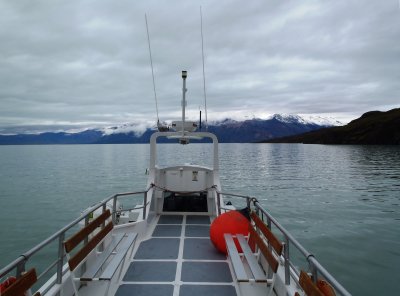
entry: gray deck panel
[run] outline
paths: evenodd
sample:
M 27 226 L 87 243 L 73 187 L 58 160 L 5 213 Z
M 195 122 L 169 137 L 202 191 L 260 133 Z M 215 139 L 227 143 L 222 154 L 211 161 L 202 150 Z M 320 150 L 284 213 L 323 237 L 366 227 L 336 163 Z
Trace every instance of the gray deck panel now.
M 152 235 L 154 237 L 180 237 L 181 233 L 182 227 L 181 225 L 157 225 Z
M 178 255 L 180 239 L 178 238 L 153 238 L 146 241 L 142 241 L 134 257 L 136 259 L 177 259 Z
M 208 216 L 190 215 L 189 214 L 186 218 L 186 224 L 210 224 L 210 217 Z
M 182 268 L 181 279 L 184 282 L 211 282 L 215 283 L 222 282 L 226 283 L 228 282 L 232 282 L 232 278 L 228 263 L 222 262 L 183 262 Z
M 234 287 L 229 285 L 183 285 L 180 287 L 180 291 L 179 296 L 205 296 L 203 295 L 212 296 L 237 296 L 236 291 Z
M 147 282 L 170 282 L 175 280 L 175 276 L 176 272 L 177 264 L 176 262 L 168 262 L 146 261 L 137 261 L 131 263 L 122 281 Z
M 226 258 L 225 254 L 220 253 L 213 245 L 209 238 L 186 238 L 184 241 L 183 259 L 208 260 L 225 260 Z
M 174 286 L 173 285 L 163 284 L 154 285 L 142 284 L 122 284 L 118 289 L 115 295 L 116 296 L 129 296 L 133 295 L 138 296 L 166 296 L 173 295 Z
M 159 219 L 158 224 L 182 224 L 183 220 L 183 215 L 161 215 Z
M 209 231 L 210 227 L 206 225 L 186 225 L 185 232 L 185 236 L 188 237 L 209 237 Z

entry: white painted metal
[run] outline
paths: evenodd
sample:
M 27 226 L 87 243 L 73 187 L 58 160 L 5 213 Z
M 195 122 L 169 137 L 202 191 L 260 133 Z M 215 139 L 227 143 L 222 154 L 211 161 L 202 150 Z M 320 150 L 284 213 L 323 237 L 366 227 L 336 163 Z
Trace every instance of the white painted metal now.
M 156 165 L 157 156 L 156 149 L 156 142 L 158 137 L 174 137 L 191 139 L 192 137 L 196 139 L 201 138 L 208 138 L 212 139 L 213 143 L 213 171 L 219 171 L 218 150 L 218 139 L 214 134 L 206 132 L 197 132 L 193 133 L 189 132 L 156 132 L 151 135 L 150 141 L 150 172 L 155 169 Z

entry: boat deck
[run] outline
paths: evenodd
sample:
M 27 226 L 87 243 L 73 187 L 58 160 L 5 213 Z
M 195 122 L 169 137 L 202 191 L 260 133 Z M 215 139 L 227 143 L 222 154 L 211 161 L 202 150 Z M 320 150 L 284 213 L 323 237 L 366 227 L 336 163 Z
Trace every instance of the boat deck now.
M 141 242 L 128 267 L 120 285 L 115 295 L 120 296 L 134 295 L 141 296 L 178 295 L 183 296 L 218 295 L 225 296 L 238 295 L 236 283 L 232 279 L 231 271 L 226 256 L 216 250 L 209 239 L 210 217 L 194 215 L 160 215 L 150 238 Z

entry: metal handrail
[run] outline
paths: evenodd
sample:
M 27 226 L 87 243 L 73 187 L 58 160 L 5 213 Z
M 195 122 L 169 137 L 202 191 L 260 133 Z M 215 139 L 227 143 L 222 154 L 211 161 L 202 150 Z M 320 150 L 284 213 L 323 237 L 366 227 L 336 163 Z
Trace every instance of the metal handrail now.
M 284 246 L 285 248 L 284 252 L 285 266 L 285 284 L 290 284 L 290 267 L 294 270 L 297 275 L 301 273 L 296 268 L 292 262 L 291 262 L 289 254 L 289 249 L 292 244 L 306 259 L 311 269 L 314 276 L 314 280 L 316 281 L 318 273 L 322 275 L 324 279 L 326 279 L 339 294 L 346 296 L 351 296 L 351 294 L 328 272 L 318 261 L 313 254 L 309 252 L 286 230 L 271 214 L 266 211 L 257 199 L 257 198 L 239 194 L 233 193 L 222 192 L 216 189 L 215 190 L 218 195 L 223 195 L 229 197 L 237 197 L 242 198 L 246 200 L 248 207 L 252 202 L 256 209 L 262 212 L 268 219 L 267 223 L 270 228 L 272 222 L 285 238 Z M 221 206 L 218 201 L 218 212 L 220 213 Z
M 116 202 L 118 197 L 133 195 L 143 194 L 143 219 L 145 219 L 147 205 L 150 203 L 147 200 L 147 194 L 155 185 L 151 185 L 145 191 L 129 192 L 115 194 L 90 207 L 78 217 L 58 231 L 42 242 L 28 251 L 21 255 L 15 260 L 0 270 L 0 278 L 16 269 L 16 275 L 19 276 L 25 269 L 25 264 L 32 256 L 57 239 L 59 240 L 59 250 L 57 260 L 50 264 L 41 275 L 40 278 L 57 265 L 57 280 L 53 282 L 53 285 L 61 282 L 63 270 L 62 269 L 65 255 L 63 251 L 63 243 L 66 232 L 84 219 L 88 219 L 89 215 L 101 207 L 105 208 L 107 203 L 113 199 L 113 221 L 115 221 L 115 215 L 118 211 L 116 208 Z M 218 212 L 220 214 L 222 208 L 219 201 L 220 194 L 229 197 L 237 197 L 245 199 L 249 209 L 252 203 L 257 210 L 267 217 L 267 223 L 270 228 L 272 223 L 281 233 L 285 239 L 284 245 L 285 247 L 284 253 L 285 265 L 285 283 L 290 285 L 290 266 L 298 276 L 299 272 L 289 258 L 289 248 L 292 244 L 306 259 L 316 280 L 319 272 L 333 287 L 338 292 L 342 295 L 348 296 L 352 295 L 317 261 L 313 254 L 309 252 L 270 214 L 266 211 L 255 197 L 247 196 L 234 193 L 221 192 L 214 186 L 207 189 L 215 190 L 218 196 L 217 200 Z
M 105 208 L 107 203 L 111 200 L 113 200 L 113 213 L 116 213 L 116 201 L 118 197 L 133 195 L 144 194 L 144 204 L 148 205 L 147 198 L 147 193 L 153 188 L 153 184 L 144 191 L 130 192 L 118 193 L 111 196 L 93 205 L 87 209 L 77 218 L 43 241 L 31 249 L 21 255 L 16 259 L 0 270 L 0 278 L 8 274 L 16 268 L 16 276 L 19 277 L 24 270 L 25 272 L 25 265 L 32 256 L 54 241 L 59 240 L 59 248 L 58 257 L 56 261 L 51 263 L 49 268 L 48 265 L 42 275 L 46 274 L 50 269 L 57 265 L 57 279 L 61 280 L 62 276 L 62 272 L 63 260 L 65 256 L 63 250 L 63 244 L 65 233 L 84 219 L 88 219 L 89 215 L 101 207 Z

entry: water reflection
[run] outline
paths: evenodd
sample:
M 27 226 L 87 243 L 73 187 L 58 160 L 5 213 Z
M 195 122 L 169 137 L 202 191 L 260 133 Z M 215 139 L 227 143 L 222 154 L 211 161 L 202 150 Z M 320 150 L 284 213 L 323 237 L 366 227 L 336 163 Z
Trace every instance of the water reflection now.
M 399 197 L 400 161 L 400 147 L 366 146 L 326 146 L 320 145 L 254 144 L 245 146 L 228 145 L 223 151 L 224 155 L 221 174 L 225 179 L 223 185 L 227 191 L 236 191 L 257 196 L 266 207 L 309 249 L 316 254 L 323 264 L 355 295 L 379 295 L 384 290 L 386 295 L 397 295 L 397 283 L 394 278 L 397 273 L 396 266 L 400 266 L 400 234 L 398 230 L 400 217 Z M 240 158 L 233 151 L 245 152 Z M 229 179 L 225 177 L 228 173 L 224 168 L 229 168 Z M 235 177 L 232 172 L 238 172 Z

